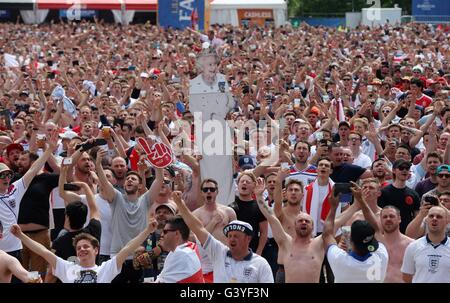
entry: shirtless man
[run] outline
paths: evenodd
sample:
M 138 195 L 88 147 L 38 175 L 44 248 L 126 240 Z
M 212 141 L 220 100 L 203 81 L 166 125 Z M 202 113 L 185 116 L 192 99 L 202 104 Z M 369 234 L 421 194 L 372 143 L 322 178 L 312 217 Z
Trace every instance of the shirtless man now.
M 377 239 L 385 245 L 389 256 L 386 276 L 384 280 L 385 283 L 403 283 L 401 268 L 406 247 L 414 240 L 402 234 L 399 229 L 401 219 L 400 214 L 400 210 L 394 206 L 389 205 L 384 207 L 381 211 L 379 215 L 375 214 L 374 209 L 379 209 L 379 207 L 373 207 L 373 198 L 376 201 L 378 195 L 372 188 L 365 186 L 373 184 L 379 189 L 379 183 L 368 180 L 369 181 L 364 182 L 362 188 L 362 194 L 355 192 L 354 193 L 355 200 L 359 201 L 364 200 L 367 207 L 362 207 L 362 215 L 361 219 L 369 221 L 375 221 L 378 225 L 378 229 L 383 232 L 378 234 Z M 354 183 L 353 187 L 357 187 Z
M 203 180 L 200 187 L 204 201 L 204 205 L 193 212 L 193 213 L 202 223 L 206 230 L 218 240 L 226 245 L 227 239 L 223 232 L 223 228 L 230 222 L 236 219 L 236 212 L 230 207 L 215 202 L 218 195 L 218 183 L 214 179 L 208 178 Z M 213 266 L 206 253 L 200 245 L 199 250 L 201 257 L 202 268 L 205 282 L 213 283 Z
M 275 239 L 279 247 L 278 261 L 285 266 L 285 283 L 318 283 L 320 279 L 320 274 L 325 253 L 325 249 L 323 245 L 322 236 L 312 238 L 314 220 L 307 213 L 299 212 L 294 221 L 294 230 L 295 234 L 291 236 L 284 230 L 279 220 L 273 215 L 271 211 L 264 202 L 262 195 L 264 188 L 264 181 L 260 178 L 255 189 L 255 192 L 259 208 L 269 221 Z M 355 203 L 351 206 L 336 219 L 335 229 L 339 228 L 345 222 L 354 214 L 356 208 Z
M 24 268 L 18 260 L 0 249 L 0 283 L 10 283 L 13 275 L 19 279 L 23 282 L 26 283 L 30 282 L 30 279 L 28 275 L 28 271 Z M 3 237 L 3 226 L 0 220 L 0 242 Z
M 301 181 L 294 179 L 289 179 L 286 184 L 286 193 L 287 203 L 283 208 L 282 201 L 282 183 L 285 178 L 289 175 L 289 169 L 279 170 L 276 181 L 276 185 L 274 193 L 274 198 L 275 202 L 274 211 L 276 216 L 281 223 L 284 230 L 293 238 L 295 234 L 295 223 L 297 216 L 301 211 L 301 203 L 303 196 L 303 185 Z
M 236 212 L 230 207 L 215 202 L 218 194 L 218 182 L 209 178 L 202 181 L 201 186 L 200 186 L 205 205 L 195 210 L 193 213 L 202 223 L 210 234 L 226 245 L 227 239 L 223 233 L 223 228 L 230 222 L 236 219 Z
M 384 282 L 387 283 L 403 283 L 401 268 L 405 251 L 407 246 L 415 240 L 408 237 L 401 233 L 399 229 L 399 225 L 401 221 L 400 210 L 394 206 L 390 206 L 388 205 L 383 208 L 380 213 L 381 227 L 383 231 L 383 235 L 379 240 L 386 246 L 389 256 L 389 261 L 386 276 Z

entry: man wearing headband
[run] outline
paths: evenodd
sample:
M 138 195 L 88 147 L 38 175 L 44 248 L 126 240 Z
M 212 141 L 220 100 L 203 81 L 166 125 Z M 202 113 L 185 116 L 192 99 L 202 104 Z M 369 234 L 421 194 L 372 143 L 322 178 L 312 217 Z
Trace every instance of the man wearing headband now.
M 194 216 L 181 199 L 181 192 L 174 192 L 172 197 L 179 209 L 179 212 L 188 226 L 195 234 L 205 250 L 213 264 L 214 279 L 214 283 L 274 283 L 272 271 L 270 266 L 266 260 L 249 249 L 249 245 L 253 235 L 253 229 L 251 225 L 246 222 L 234 220 L 224 227 L 223 231 L 227 239 L 227 245 L 225 245 L 211 235 L 202 224 L 200 220 Z

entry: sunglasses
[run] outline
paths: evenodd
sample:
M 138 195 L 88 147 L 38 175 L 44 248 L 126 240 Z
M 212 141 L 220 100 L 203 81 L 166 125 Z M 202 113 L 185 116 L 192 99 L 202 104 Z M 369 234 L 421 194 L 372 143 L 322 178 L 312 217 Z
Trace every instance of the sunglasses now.
M 162 234 L 167 234 L 169 232 L 173 232 L 177 230 L 175 229 L 163 229 L 162 232 Z
M 450 174 L 443 174 L 441 173 L 437 175 L 439 178 L 450 178 Z
M 4 172 L 6 173 L 1 173 L 0 175 L 0 179 L 4 179 L 7 178 L 11 179 L 13 177 L 13 173 L 11 172 Z
M 411 169 L 408 167 L 398 167 L 398 170 L 403 171 Z
M 216 192 L 217 188 L 207 187 L 203 188 L 202 187 L 202 192 L 206 193 L 209 192 Z
M 165 185 L 169 185 L 173 182 L 170 180 L 165 179 L 164 181 L 163 179 L 163 181 Z
M 351 79 L 346 78 L 344 79 L 342 80 L 344 81 L 351 81 Z

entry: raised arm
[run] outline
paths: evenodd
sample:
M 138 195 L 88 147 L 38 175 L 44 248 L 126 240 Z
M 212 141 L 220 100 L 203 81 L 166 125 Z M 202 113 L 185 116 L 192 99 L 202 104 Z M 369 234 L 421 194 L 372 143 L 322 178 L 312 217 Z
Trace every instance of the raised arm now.
M 157 223 L 155 218 L 151 217 L 149 220 L 148 225 L 145 230 L 144 230 L 126 244 L 119 252 L 116 256 L 116 263 L 118 268 L 121 268 L 127 257 L 134 253 L 135 250 L 147 239 L 149 235 L 155 231 L 157 227 Z
M 23 180 L 25 188 L 27 188 L 33 179 L 39 172 L 43 167 L 49 158 L 50 156 L 56 148 L 58 139 L 58 135 L 56 131 L 51 134 L 51 135 L 48 142 L 46 150 L 43 155 L 36 160 L 31 166 L 27 173 L 23 176 Z
M 87 203 L 90 213 L 90 218 L 88 219 L 93 219 L 100 220 L 100 213 L 98 208 L 96 204 L 95 197 L 89 185 L 84 182 L 72 182 L 72 184 L 79 186 L 84 192 L 86 196 Z
M 154 201 L 156 200 L 163 185 L 163 179 L 164 181 L 163 173 L 163 169 L 159 168 L 155 168 L 155 179 L 152 184 L 149 191 L 149 197 L 150 201 Z
M 274 192 L 274 212 L 277 219 L 281 221 L 283 220 L 282 199 L 282 183 L 285 178 L 289 175 L 289 169 L 282 169 L 284 170 L 279 170 L 277 175 Z
M 370 189 L 361 189 L 356 183 L 352 182 L 352 186 L 351 188 L 353 195 L 359 202 L 361 209 L 363 213 L 364 217 L 375 230 L 375 237 L 379 240 L 383 239 L 382 230 L 378 219 L 376 216 L 368 205 L 367 203 L 367 199 L 370 194 Z
M 418 214 L 408 225 L 405 231 L 405 235 L 414 239 L 417 239 L 421 237 L 425 234 L 425 230 L 423 224 L 424 219 L 428 214 L 429 209 L 433 206 L 431 204 L 427 202 L 423 202 L 421 206 Z
M 323 239 L 325 249 L 327 249 L 330 245 L 335 244 L 337 243 L 335 239 L 335 234 L 334 230 L 336 211 L 340 199 L 340 195 L 336 196 L 334 194 L 334 186 L 332 192 L 329 197 L 330 209 L 330 210 L 327 217 L 325 221 L 324 228 L 322 235 L 322 241 Z
M 68 166 L 64 165 L 61 168 L 58 184 L 59 193 L 65 204 L 66 205 L 72 202 L 79 201 L 80 201 L 81 197 L 77 194 L 71 191 L 68 191 L 64 189 L 64 184 L 67 183 L 67 178 Z
M 194 216 L 190 210 L 189 210 L 184 202 L 181 197 L 182 193 L 179 191 L 174 191 L 172 194 L 172 199 L 176 204 L 178 208 L 180 214 L 184 220 L 187 225 L 197 237 L 203 246 L 208 237 L 209 233 L 198 218 Z
M 33 240 L 23 233 L 19 225 L 15 224 L 11 226 L 10 232 L 20 240 L 21 240 L 22 244 L 29 248 L 32 251 L 43 258 L 51 265 L 52 269 L 56 269 L 56 263 L 57 259 L 56 255 L 46 248 L 41 244 Z
M 97 174 L 99 178 L 99 183 L 103 191 L 102 196 L 105 199 L 111 204 L 113 200 L 116 194 L 116 193 L 113 186 L 112 185 L 108 180 L 103 169 L 101 162 L 106 153 L 103 149 L 99 149 L 97 153 L 96 164 L 96 168 Z
M 262 196 L 262 192 L 258 192 L 256 195 L 257 204 L 260 210 L 268 221 L 271 227 L 273 235 L 278 245 L 281 247 L 285 246 L 291 239 L 290 235 L 286 233 L 280 222 L 274 215 L 272 211 L 266 204 Z M 257 181 L 257 187 L 260 182 L 265 182 L 260 177 Z

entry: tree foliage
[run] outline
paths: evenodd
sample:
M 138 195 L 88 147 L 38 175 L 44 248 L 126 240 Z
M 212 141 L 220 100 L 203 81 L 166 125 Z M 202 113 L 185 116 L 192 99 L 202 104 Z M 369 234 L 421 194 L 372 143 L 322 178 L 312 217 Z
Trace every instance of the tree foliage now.
M 325 15 L 323 16 L 331 15 L 343 15 L 347 12 L 351 12 L 354 8 L 354 12 L 359 12 L 364 8 L 368 8 L 374 6 L 379 1 L 382 7 L 394 7 L 394 4 L 398 4 L 406 14 L 411 14 L 411 4 L 412 0 L 293 0 L 289 0 L 288 4 L 289 8 L 289 16 L 312 15 Z M 369 4 L 366 2 L 369 1 Z

